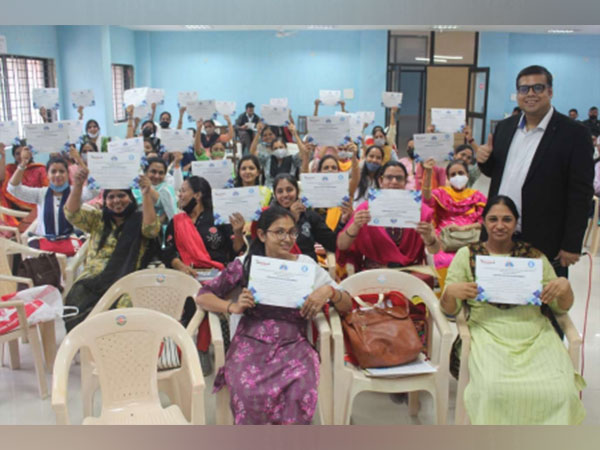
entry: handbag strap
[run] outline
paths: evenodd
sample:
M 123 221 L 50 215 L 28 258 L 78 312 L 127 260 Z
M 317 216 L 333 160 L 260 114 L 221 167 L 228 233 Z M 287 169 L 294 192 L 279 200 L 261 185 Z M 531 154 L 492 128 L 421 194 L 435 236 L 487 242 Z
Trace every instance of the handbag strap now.
M 379 296 L 377 303 L 372 304 L 364 301 L 358 296 L 353 296 L 354 301 L 361 307 L 366 308 L 371 308 L 379 305 L 383 303 L 385 297 L 384 293 L 380 293 Z

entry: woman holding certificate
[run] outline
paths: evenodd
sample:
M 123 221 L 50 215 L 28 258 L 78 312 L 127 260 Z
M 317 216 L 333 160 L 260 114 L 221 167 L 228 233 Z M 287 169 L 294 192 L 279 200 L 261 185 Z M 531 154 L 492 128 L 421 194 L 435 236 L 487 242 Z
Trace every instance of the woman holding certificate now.
M 272 192 L 268 187 L 264 186 L 264 175 L 259 160 L 255 155 L 247 154 L 241 158 L 237 166 L 237 170 L 234 181 L 234 187 L 244 187 L 259 186 L 262 199 L 261 206 L 266 208 L 269 204 L 272 196 Z
M 446 175 L 449 180 L 449 186 L 442 186 L 431 190 L 432 166 L 430 160 L 424 163 L 425 173 L 422 191 L 424 201 L 433 211 L 433 220 L 434 226 L 443 246 L 444 250 L 435 254 L 434 259 L 435 266 L 440 276 L 440 280 L 444 279 L 449 265 L 462 242 L 466 244 L 479 241 L 482 220 L 482 215 L 487 199 L 481 192 L 467 187 L 469 176 L 469 168 L 466 162 L 460 158 L 449 163 L 446 169 Z M 443 281 L 441 283 L 443 289 Z
M 236 259 L 215 279 L 204 285 L 197 298 L 198 304 L 205 310 L 225 314 L 242 315 L 226 356 L 225 365 L 219 370 L 214 383 L 215 392 L 225 386 L 229 389 L 234 423 L 242 425 L 261 424 L 310 424 L 316 408 L 319 377 L 319 355 L 306 339 L 307 325 L 328 302 L 342 314 L 348 312 L 352 306 L 350 296 L 339 288 L 326 272 L 309 257 L 290 253 L 299 233 L 292 213 L 279 207 L 271 207 L 263 212 L 258 222 L 257 238 L 253 241 L 247 255 Z M 302 271 L 288 283 L 291 288 L 297 279 L 304 283 L 279 295 L 280 301 L 266 301 L 274 290 L 269 284 L 269 277 L 260 276 L 260 266 L 255 266 L 258 257 L 267 257 L 260 260 L 260 264 L 290 265 L 301 263 Z M 242 289 L 235 301 L 224 300 L 236 289 Z M 259 278 L 256 287 L 249 288 L 251 273 L 254 281 Z M 301 306 L 296 306 L 294 295 L 300 300 L 307 295 Z M 265 301 L 256 302 L 260 296 Z M 311 275 L 301 276 L 303 271 Z
M 179 191 L 179 207 L 184 212 L 174 215 L 167 228 L 162 259 L 167 266 L 196 277 L 196 268 L 214 268 L 221 269 L 241 252 L 244 246 L 242 230 L 245 222 L 243 217 L 238 213 L 229 218 L 230 224 L 216 225 L 213 214 L 211 187 L 205 179 L 197 176 L 193 176 L 184 181 Z
M 108 147 L 108 143 L 112 139 L 109 137 L 103 137 L 100 133 L 100 127 L 98 123 L 95 119 L 91 119 L 86 122 L 85 129 L 85 133 L 82 137 L 82 142 L 84 143 L 88 142 L 92 143 L 103 152 L 107 152 Z
M 368 225 L 371 221 L 371 215 L 369 209 L 369 201 L 365 201 L 356 208 L 353 215 L 337 238 L 337 261 L 342 266 L 349 262 L 354 265 L 356 272 L 368 269 L 386 267 L 402 267 L 421 264 L 425 261 L 425 249 L 431 254 L 437 253 L 441 247 L 432 224 L 423 220 L 423 213 L 415 228 L 396 228 Z M 396 161 L 390 161 L 379 170 L 376 177 L 376 186 L 380 189 L 404 189 L 407 177 L 407 172 L 404 166 Z
M 18 145 L 12 145 L 12 155 L 16 163 L 6 164 L 5 145 L 0 142 L 0 181 L 2 181 L 1 193 L 0 197 L 2 206 L 12 209 L 24 211 L 30 211 L 36 207 L 35 203 L 28 202 L 21 200 L 13 195 L 8 190 L 9 182 L 18 169 L 22 172 L 22 176 L 21 181 L 24 186 L 35 188 L 40 188 L 48 186 L 48 182 L 46 168 L 43 164 L 33 162 L 33 157 L 23 141 Z M 6 225 L 15 226 L 19 226 L 19 221 L 12 216 L 4 215 L 3 219 Z
M 159 236 L 160 224 L 155 212 L 149 184 L 142 189 L 143 199 L 142 212 L 137 211 L 137 204 L 131 190 L 104 189 L 102 210 L 80 208 L 83 186 L 88 177 L 88 169 L 82 166 L 77 174 L 69 196 L 64 206 L 65 217 L 72 225 L 90 234 L 90 242 L 83 271 L 73 285 L 65 300 L 66 305 L 79 307 L 79 312 L 76 316 L 65 319 L 66 330 L 69 331 L 84 319 L 101 297 L 115 281 L 136 270 L 146 267 L 158 249 L 158 242 L 154 239 Z
M 469 359 L 469 382 L 464 393 L 465 406 L 472 424 L 502 425 L 579 424 L 586 417 L 579 393 L 586 383 L 574 369 L 565 347 L 540 305 L 545 305 L 555 313 L 565 313 L 573 305 L 574 295 L 567 278 L 557 278 L 550 263 L 542 253 L 527 243 L 513 240 L 519 216 L 514 202 L 506 196 L 496 196 L 488 202 L 483 213 L 484 223 L 488 236 L 487 242 L 472 244 L 458 251 L 449 268 L 440 305 L 446 314 L 456 315 L 466 302 L 469 308 L 468 324 L 471 336 L 471 347 Z M 537 301 L 520 301 L 492 296 L 484 301 L 478 301 L 482 293 L 498 288 L 517 297 L 530 296 L 519 287 L 530 280 L 517 283 L 509 281 L 497 288 L 488 283 L 483 289 L 480 264 L 491 265 L 495 257 L 531 258 L 530 267 L 534 267 L 535 259 L 541 262 L 537 283 L 542 285 L 535 294 Z M 499 279 L 502 273 L 496 272 L 493 278 Z
M 177 211 L 177 201 L 175 191 L 172 185 L 166 181 L 167 169 L 167 165 L 165 161 L 158 157 L 153 157 L 148 160 L 144 170 L 144 174 L 140 177 L 140 188 L 132 190 L 138 203 L 142 203 L 143 189 L 142 184 L 146 183 L 150 183 L 150 194 L 154 201 L 156 213 L 160 220 L 161 224 L 166 224 L 170 221 Z
M 299 187 L 295 177 L 289 174 L 280 174 L 275 177 L 273 186 L 274 198 L 274 204 L 275 204 L 291 212 L 296 222 L 299 232 L 296 242 L 299 249 L 302 254 L 307 255 L 316 260 L 315 243 L 320 244 L 325 250 L 335 252 L 336 248 L 336 235 L 328 226 L 323 218 L 311 208 L 307 208 L 302 202 L 299 197 Z

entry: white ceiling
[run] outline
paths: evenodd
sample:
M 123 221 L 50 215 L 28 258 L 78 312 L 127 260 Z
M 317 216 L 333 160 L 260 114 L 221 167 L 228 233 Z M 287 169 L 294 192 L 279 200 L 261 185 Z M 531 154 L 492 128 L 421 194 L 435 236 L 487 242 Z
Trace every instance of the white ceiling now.
M 574 34 L 600 34 L 600 25 L 498 25 L 458 25 L 456 31 L 481 31 L 550 34 L 547 30 L 566 29 L 574 30 Z M 127 26 L 126 28 L 143 31 L 179 31 L 184 32 L 199 31 L 203 32 L 212 31 L 237 31 L 260 30 L 286 31 L 309 30 L 314 31 L 313 27 L 309 25 L 210 25 L 210 30 L 196 30 L 190 29 L 185 25 L 139 25 L 137 26 Z M 416 25 L 412 26 L 402 25 L 333 25 L 332 30 L 381 30 L 404 31 L 424 31 L 433 30 L 435 26 L 429 25 Z

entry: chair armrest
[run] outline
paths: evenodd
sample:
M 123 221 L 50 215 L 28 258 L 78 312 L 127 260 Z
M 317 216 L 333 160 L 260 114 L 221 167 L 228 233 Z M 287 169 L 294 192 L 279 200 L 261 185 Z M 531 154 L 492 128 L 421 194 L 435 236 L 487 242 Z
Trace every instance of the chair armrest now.
M 191 336 L 183 331 L 175 336 L 176 342 L 182 353 L 182 364 L 181 371 L 177 371 L 174 375 L 179 385 L 182 392 L 189 392 L 190 396 L 189 401 L 191 425 L 205 425 L 205 417 L 203 393 L 205 388 L 205 382 L 200 363 L 197 349 Z M 183 404 L 188 403 L 184 400 Z M 181 409 L 183 405 L 179 405 Z
M 325 346 L 330 347 L 331 329 L 329 323 L 326 318 L 323 312 L 319 312 L 313 321 L 313 323 L 318 331 L 319 335 L 319 353 L 323 355 L 322 351 L 325 351 Z
M 76 274 L 78 269 L 84 262 L 87 253 L 87 249 L 89 245 L 89 237 L 75 255 L 67 261 L 67 263 L 64 274 L 65 287 L 63 295 L 66 296 L 73 284 L 75 279 Z
M 6 225 L 0 225 L 0 231 L 10 232 L 14 234 L 15 236 L 16 241 L 21 242 L 21 234 L 18 228 Z
M 16 276 L 10 275 L 0 275 L 0 281 L 5 281 L 21 283 L 26 284 L 29 288 L 33 287 L 33 280 L 30 278 Z
M 330 277 L 331 276 L 335 281 L 336 277 L 336 260 L 335 253 L 333 252 L 327 251 L 326 254 L 326 263 Z
M 30 212 L 21 211 L 8 208 L 0 206 L 0 213 L 19 218 L 23 218 L 27 217 L 30 213 Z
M 193 336 L 196 331 L 205 317 L 206 313 L 196 302 L 196 310 L 186 329 L 189 335 Z
M 329 313 L 329 322 L 331 331 L 331 335 L 333 339 L 333 353 L 332 357 L 334 370 L 337 368 L 343 368 L 344 364 L 344 357 L 345 351 L 343 330 L 341 323 L 341 319 L 338 313 L 334 308 L 330 308 Z
M 566 336 L 568 344 L 568 351 L 574 367 L 578 372 L 580 369 L 580 359 L 582 342 L 582 338 L 568 314 L 556 314 L 555 317 L 557 322 Z
M 68 412 L 67 399 L 67 390 L 70 366 L 75 354 L 79 349 L 73 343 L 71 339 L 67 336 L 59 347 L 55 360 L 53 369 L 52 386 L 52 407 L 56 415 L 58 425 L 69 425 L 70 423 Z
M 208 314 L 210 331 L 211 333 L 211 340 L 214 348 L 215 358 L 215 370 L 217 370 L 224 365 L 225 361 L 225 354 L 224 341 L 223 337 L 219 318 L 216 313 L 210 312 Z
M 22 337 L 23 343 L 28 343 L 28 324 L 27 317 L 25 311 L 24 302 L 20 300 L 14 300 L 8 301 L 0 302 L 0 308 L 16 308 L 19 323 L 17 327 Z

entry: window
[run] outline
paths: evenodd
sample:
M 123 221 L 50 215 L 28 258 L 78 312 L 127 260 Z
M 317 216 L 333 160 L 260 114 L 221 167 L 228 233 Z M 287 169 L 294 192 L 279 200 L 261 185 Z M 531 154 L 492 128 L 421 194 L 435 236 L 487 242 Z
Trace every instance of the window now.
M 129 65 L 112 64 L 112 71 L 113 93 L 113 106 L 114 122 L 116 123 L 127 121 L 125 109 L 123 106 L 124 98 L 124 91 L 134 87 L 134 67 Z
M 0 55 L 0 121 L 18 121 L 20 133 L 23 136 L 23 125 L 33 123 L 44 123 L 38 111 L 33 108 L 32 94 L 33 88 L 56 87 L 55 61 L 51 59 L 35 58 L 18 56 Z M 53 110 L 47 112 L 49 121 L 57 120 L 57 112 Z

